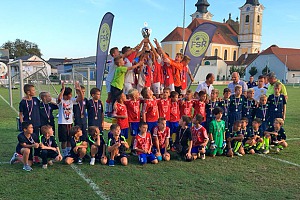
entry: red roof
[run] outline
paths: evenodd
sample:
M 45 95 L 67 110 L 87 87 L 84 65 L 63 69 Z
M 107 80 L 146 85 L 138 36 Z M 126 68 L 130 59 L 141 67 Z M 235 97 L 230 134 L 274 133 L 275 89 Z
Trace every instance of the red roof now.
M 216 22 L 202 19 L 197 19 L 196 17 L 189 25 L 185 30 L 186 30 L 185 35 L 185 41 L 187 41 L 193 30 L 201 24 L 205 22 L 208 22 L 213 24 L 217 26 L 217 29 L 212 39 L 212 43 L 220 44 L 235 45 L 239 45 L 238 42 L 238 35 L 237 33 L 229 24 Z M 182 29 L 181 27 L 177 27 L 167 36 L 162 40 L 162 42 L 173 41 L 182 41 Z
M 287 68 L 290 70 L 296 70 L 296 71 L 300 70 L 300 49 L 286 48 L 279 48 L 278 46 L 274 45 L 273 45 L 269 47 L 269 48 L 262 52 L 261 53 L 260 55 L 267 55 L 274 54 L 282 63 L 286 64 Z

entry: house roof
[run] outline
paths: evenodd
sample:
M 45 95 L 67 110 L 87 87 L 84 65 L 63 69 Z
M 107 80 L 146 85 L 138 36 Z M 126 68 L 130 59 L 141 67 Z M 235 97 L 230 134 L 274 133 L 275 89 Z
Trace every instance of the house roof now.
M 300 69 L 300 61 L 299 63 L 300 57 L 300 49 L 288 48 L 281 48 L 275 45 L 274 44 L 260 54 L 262 55 L 267 55 L 274 54 L 280 61 L 286 65 L 289 70 L 294 70 L 299 71 Z
M 253 54 L 249 53 L 250 54 L 246 53 L 244 54 L 242 54 L 238 59 L 235 64 L 238 65 L 248 65 L 257 57 L 258 57 L 259 54 L 257 53 L 251 53 Z
M 189 25 L 185 30 L 185 41 L 188 41 L 188 39 L 192 33 L 195 28 L 199 25 L 205 22 L 208 22 L 213 24 L 217 26 L 217 29 L 212 39 L 212 43 L 221 44 L 234 45 L 238 46 L 239 45 L 238 40 L 238 35 L 237 33 L 229 24 L 212 21 L 201 19 L 195 18 Z M 181 27 L 176 27 L 171 33 L 162 40 L 162 42 L 173 41 L 182 41 L 182 36 L 183 28 Z
M 221 60 L 223 59 L 217 56 L 205 56 L 204 60 Z

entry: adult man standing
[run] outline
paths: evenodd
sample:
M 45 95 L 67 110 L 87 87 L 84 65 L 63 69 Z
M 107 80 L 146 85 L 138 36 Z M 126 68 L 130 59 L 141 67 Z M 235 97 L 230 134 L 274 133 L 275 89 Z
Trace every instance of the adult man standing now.
M 247 83 L 248 89 L 251 88 L 252 88 L 258 85 L 256 83 L 254 80 L 254 77 L 252 76 L 250 76 L 249 81 Z
M 240 77 L 238 72 L 233 72 L 231 78 L 232 76 L 232 83 L 231 81 L 228 85 L 229 90 L 230 88 L 231 94 L 235 94 L 235 86 L 237 85 L 241 85 L 242 87 L 242 91 L 245 96 L 248 89 L 247 85 L 244 81 L 240 80 Z
M 196 89 L 196 92 L 205 91 L 207 95 L 208 93 L 209 97 L 211 95 L 211 91 L 214 89 L 213 85 L 212 85 L 215 79 L 214 75 L 212 74 L 214 73 L 209 73 L 208 75 L 207 73 L 206 80 L 206 81 L 202 83 L 199 84 Z
M 280 94 L 283 94 L 285 97 L 287 101 L 287 91 L 285 85 L 280 82 L 277 78 L 275 73 L 274 72 L 270 72 L 267 76 L 268 77 L 269 85 L 268 89 L 266 93 L 267 97 L 268 96 L 272 94 L 274 94 L 274 85 L 277 81 L 278 82 L 282 85 L 281 89 Z

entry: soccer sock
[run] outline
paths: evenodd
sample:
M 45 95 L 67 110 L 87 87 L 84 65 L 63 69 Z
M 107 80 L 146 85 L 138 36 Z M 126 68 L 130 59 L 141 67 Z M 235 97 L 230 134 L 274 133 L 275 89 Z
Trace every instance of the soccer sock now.
M 262 148 L 263 144 L 262 142 L 258 142 L 256 146 L 256 150 L 260 150 Z
M 269 149 L 269 143 L 270 139 L 266 137 L 264 137 L 264 141 L 265 149 Z
M 283 149 L 283 146 L 281 145 L 276 146 L 281 149 Z
M 237 140 L 234 144 L 234 150 L 233 148 L 234 152 L 238 152 L 239 149 L 242 143 L 238 141 Z
M 112 109 L 113 111 L 112 106 L 112 102 L 109 102 L 108 105 L 108 112 L 111 113 L 112 113 Z
M 105 113 L 108 113 L 109 111 L 109 104 L 106 100 L 105 105 Z
M 68 155 L 71 150 L 71 147 L 66 147 L 66 155 Z
M 66 149 L 62 149 L 62 154 L 64 158 L 66 155 Z

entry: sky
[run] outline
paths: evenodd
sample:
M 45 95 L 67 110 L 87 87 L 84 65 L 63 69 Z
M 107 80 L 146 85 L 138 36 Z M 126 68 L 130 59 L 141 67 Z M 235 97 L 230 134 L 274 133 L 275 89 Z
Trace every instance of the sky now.
M 184 0 L 50 0 L 16 0 L 6 1 L 2 0 L 0 4 L 1 6 L 0 19 L 0 46 L 7 41 L 13 41 L 16 39 L 28 40 L 37 44 L 41 50 L 44 59 L 55 58 L 75 58 L 92 56 L 96 54 L 97 40 L 99 26 L 103 16 L 107 12 L 111 12 L 115 15 L 111 37 L 110 48 L 116 46 L 120 49 L 124 46 L 135 46 L 143 39 L 140 30 L 144 26 L 144 22 L 148 22 L 148 27 L 152 29 L 152 34 L 149 38 L 156 38 L 160 41 L 164 39 L 175 27 L 183 25 L 183 10 Z M 264 7 L 262 37 L 262 51 L 275 43 L 278 47 L 293 48 L 300 48 L 300 41 L 299 37 L 300 27 L 300 14 L 299 10 L 300 4 L 300 0 L 258 0 Z M 230 12 L 235 20 L 240 14 L 239 7 L 243 6 L 246 0 L 208 0 L 211 6 L 207 9 L 213 14 L 213 21 L 222 22 L 225 17 L 226 21 Z M 186 6 L 185 23 L 187 27 L 192 18 L 189 16 L 196 11 L 195 4 L 198 0 L 185 0 Z

